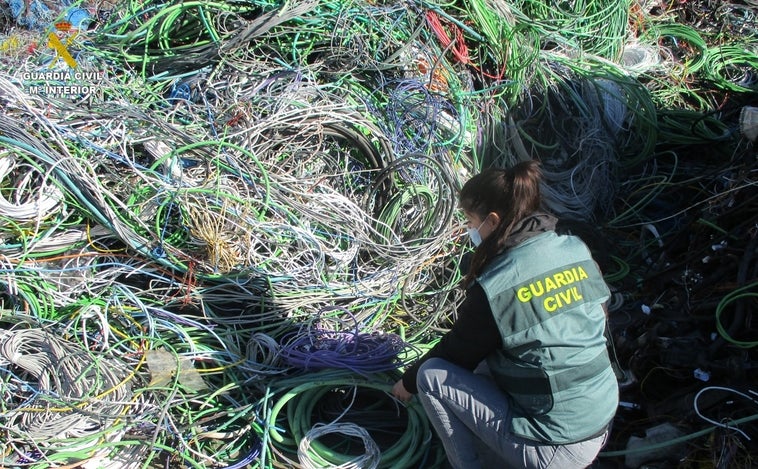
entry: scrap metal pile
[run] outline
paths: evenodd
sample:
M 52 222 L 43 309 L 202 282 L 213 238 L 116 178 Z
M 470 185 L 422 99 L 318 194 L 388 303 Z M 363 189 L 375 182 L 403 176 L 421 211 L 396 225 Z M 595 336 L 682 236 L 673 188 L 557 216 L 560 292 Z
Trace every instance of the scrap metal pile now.
M 592 249 L 612 290 L 608 336 L 623 398 L 610 440 L 597 462 L 612 467 L 754 467 L 758 434 L 758 316 L 758 175 L 755 142 L 758 137 L 758 5 L 753 1 L 490 0 L 432 1 L 333 0 L 107 1 L 91 3 L 5 0 L 0 11 L 0 466 L 21 468 L 298 467 L 434 468 L 445 459 L 420 405 L 395 402 L 388 391 L 404 366 L 435 343 L 455 318 L 463 267 L 470 249 L 456 198 L 463 181 L 483 168 L 539 159 L 546 176 L 546 205 L 561 218 L 561 229 L 580 235 Z

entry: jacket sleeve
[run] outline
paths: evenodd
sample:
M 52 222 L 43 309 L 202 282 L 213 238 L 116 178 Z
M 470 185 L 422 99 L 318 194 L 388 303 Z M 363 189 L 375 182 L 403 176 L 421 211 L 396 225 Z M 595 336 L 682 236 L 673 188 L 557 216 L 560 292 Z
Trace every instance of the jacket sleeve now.
M 467 369 L 472 370 L 491 352 L 501 347 L 502 340 L 484 291 L 479 284 L 474 284 L 468 291 L 465 299 L 458 308 L 458 318 L 437 344 L 418 360 L 406 369 L 402 377 L 405 389 L 414 394 L 418 392 L 416 381 L 418 370 L 421 364 L 430 358 L 440 358 Z

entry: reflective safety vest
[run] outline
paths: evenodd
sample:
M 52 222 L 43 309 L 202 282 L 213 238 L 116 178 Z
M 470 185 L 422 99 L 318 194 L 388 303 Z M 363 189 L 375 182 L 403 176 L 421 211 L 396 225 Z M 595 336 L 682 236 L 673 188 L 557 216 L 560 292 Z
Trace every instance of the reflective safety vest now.
M 477 279 L 486 294 L 502 338 L 503 348 L 486 359 L 495 382 L 512 398 L 511 432 L 525 438 L 555 444 L 574 443 L 595 436 L 611 422 L 618 404 L 618 384 L 610 363 L 604 334 L 606 321 L 603 305 L 610 297 L 610 292 L 586 245 L 578 237 L 548 231 L 530 238 L 495 258 Z

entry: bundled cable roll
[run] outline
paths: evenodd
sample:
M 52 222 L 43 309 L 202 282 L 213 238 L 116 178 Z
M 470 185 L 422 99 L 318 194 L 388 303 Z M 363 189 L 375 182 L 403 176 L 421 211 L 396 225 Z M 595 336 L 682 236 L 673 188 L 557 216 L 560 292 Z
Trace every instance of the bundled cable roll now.
M 348 369 L 358 374 L 365 375 L 393 370 L 403 365 L 398 356 L 406 346 L 403 340 L 393 333 L 361 332 L 355 317 L 350 325 L 351 314 L 347 309 L 339 307 L 330 307 L 323 310 L 311 324 L 305 324 L 301 330 L 284 338 L 280 353 L 284 361 L 289 365 L 303 370 L 310 371 L 329 368 Z
M 248 3 L 198 2 L 170 2 L 151 2 L 141 7 L 124 9 L 122 18 L 114 18 L 98 32 L 94 47 L 105 50 L 117 60 L 123 60 L 139 66 L 144 77 L 179 76 L 195 73 L 201 69 L 217 64 L 222 55 L 244 47 L 276 26 L 298 17 L 314 8 L 316 2 L 299 2 L 288 9 L 286 4 L 282 9 L 271 9 L 271 5 Z
M 365 429 L 353 423 L 336 423 L 334 424 L 317 424 L 310 430 L 305 435 L 298 446 L 298 458 L 303 467 L 309 469 L 316 469 L 322 467 L 322 461 L 312 461 L 310 453 L 312 441 L 331 433 L 338 433 L 347 437 L 357 437 L 363 442 L 365 449 L 365 453 L 350 459 L 336 466 L 331 467 L 348 469 L 350 468 L 373 469 L 377 468 L 380 462 L 381 453 L 377 445 Z
M 521 160 L 536 159 L 542 163 L 546 183 L 543 187 L 548 205 L 555 213 L 583 220 L 603 218 L 610 211 L 618 183 L 618 172 L 626 153 L 636 149 L 642 153 L 649 150 L 642 145 L 650 145 L 637 140 L 639 134 L 630 130 L 649 131 L 649 119 L 643 114 L 650 111 L 639 94 L 639 85 L 632 80 L 608 73 L 604 76 L 588 77 L 560 63 L 554 63 L 549 83 L 524 90 L 518 104 L 508 108 L 504 102 L 499 109 L 482 119 L 482 136 L 478 145 L 482 166 L 509 167 Z
M 43 178 L 35 188 L 35 174 L 39 176 L 39 168 L 8 152 L 0 152 L 0 183 L 6 187 L 14 186 L 14 195 L 12 200 L 7 199 L 0 194 L 0 214 L 3 218 L 21 222 L 42 221 L 61 209 L 63 196 L 62 191 Z M 12 174 L 23 174 L 15 184 L 5 184 L 4 180 Z M 1 221 L 0 226 L 5 225 Z
M 363 467 L 395 468 L 426 467 L 424 459 L 434 457 L 428 444 L 431 434 L 431 428 L 422 407 L 417 402 L 403 406 L 388 395 L 393 377 L 383 373 L 377 373 L 368 378 L 360 378 L 348 372 L 326 370 L 274 382 L 275 387 L 284 391 L 273 403 L 269 415 L 269 433 L 273 447 L 281 454 L 276 455 L 281 462 L 296 457 L 308 467 Z M 355 466 L 356 461 L 362 461 L 366 466 Z M 377 462 L 377 447 L 380 454 Z
M 104 438 L 112 443 L 118 441 L 123 434 L 123 425 L 117 424 L 128 409 L 131 392 L 125 381 L 127 374 L 121 363 L 113 358 L 96 354 L 45 329 L 34 327 L 20 327 L 0 330 L 0 386 L 5 444 L 3 465 L 13 465 L 23 460 L 33 461 L 39 457 L 60 462 L 82 460 L 93 456 L 96 450 L 108 451 L 107 446 L 102 444 Z

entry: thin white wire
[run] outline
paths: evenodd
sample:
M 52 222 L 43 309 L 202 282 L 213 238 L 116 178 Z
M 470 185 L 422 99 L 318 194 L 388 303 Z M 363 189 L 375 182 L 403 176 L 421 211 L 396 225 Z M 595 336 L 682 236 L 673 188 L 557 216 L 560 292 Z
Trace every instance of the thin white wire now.
M 125 367 L 113 358 L 97 357 L 97 361 L 86 360 L 96 355 L 43 329 L 5 329 L 0 336 L 0 364 L 14 366 L 31 376 L 32 381 L 19 382 L 19 395 L 29 397 L 23 402 L 7 411 L 4 426 L 13 429 L 15 434 L 23 434 L 36 441 L 62 438 L 81 437 L 103 432 L 107 427 L 107 422 L 115 420 L 123 410 L 130 395 L 128 389 L 120 384 L 121 376 L 125 375 Z M 65 410 L 37 412 L 26 410 L 30 407 L 39 408 L 60 407 Z M 25 383 L 30 383 L 31 387 L 27 387 Z
M 20 200 L 21 195 L 17 196 L 17 202 L 12 202 L 8 200 L 0 194 L 0 214 L 11 219 L 21 222 L 29 222 L 36 221 L 37 223 L 49 217 L 61 208 L 61 203 L 63 199 L 63 192 L 54 185 L 46 184 L 42 181 L 36 198 L 25 198 L 25 200 Z M 2 182 L 9 174 L 20 166 L 18 160 L 11 155 L 7 153 L 4 155 L 0 155 L 0 182 Z M 26 172 L 25 180 L 29 178 L 30 173 Z M 21 192 L 21 188 L 17 186 L 16 190 Z
M 710 386 L 702 389 L 695 395 L 694 402 L 694 409 L 697 415 L 702 419 L 716 426 L 726 429 L 735 431 L 740 434 L 749 441 L 752 439 L 743 431 L 738 428 L 731 426 L 727 423 L 720 422 L 712 419 L 702 414 L 698 406 L 698 399 L 700 398 L 701 394 L 707 391 L 718 390 L 730 392 L 736 394 L 749 400 L 754 403 L 758 403 L 758 401 L 749 395 L 731 388 L 719 386 Z M 755 394 L 752 390 L 748 392 Z
M 339 423 L 340 419 L 345 416 L 352 406 L 357 395 L 357 387 L 353 387 L 353 392 L 350 404 L 330 423 L 316 423 L 304 436 L 298 444 L 298 460 L 305 469 L 319 469 L 324 467 L 320 463 L 310 456 L 310 447 L 312 442 L 325 435 L 336 433 L 359 438 L 363 442 L 365 453 L 356 457 L 339 465 L 330 465 L 325 467 L 341 469 L 374 469 L 379 465 L 381 458 L 381 452 L 377 444 L 364 428 L 352 422 Z
M 301 440 L 298 446 L 298 459 L 301 465 L 307 469 L 320 469 L 326 467 L 338 469 L 375 469 L 379 465 L 381 458 L 381 452 L 378 446 L 365 429 L 354 423 L 344 423 L 316 424 L 306 434 Z M 313 441 L 325 435 L 336 433 L 352 437 L 357 437 L 363 442 L 365 453 L 350 460 L 338 465 L 328 465 L 324 466 L 316 462 L 309 456 L 310 446 Z

